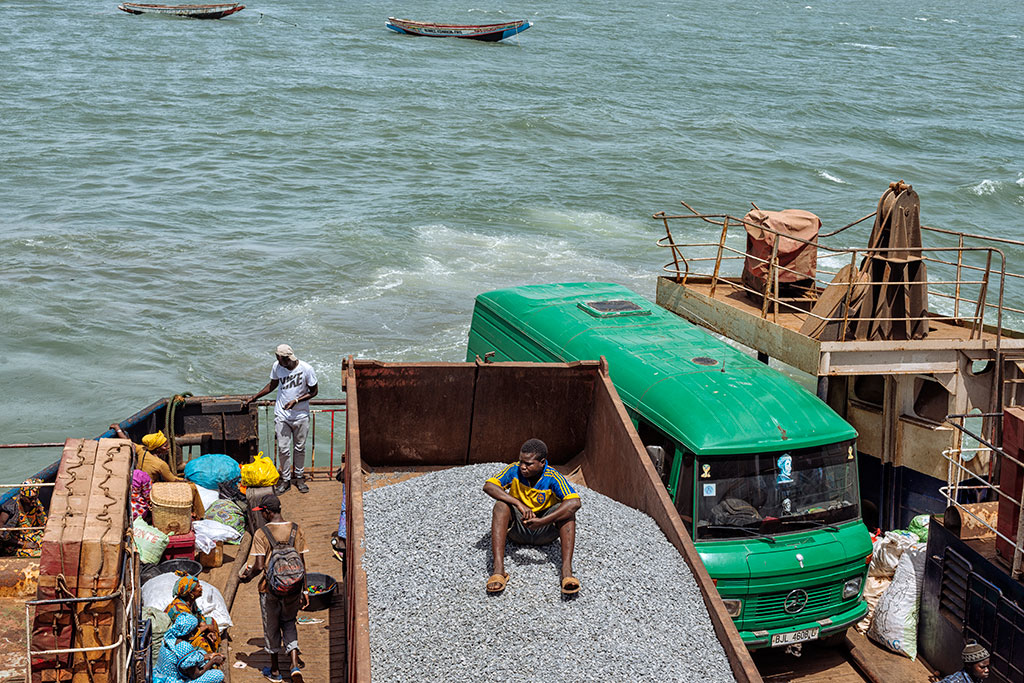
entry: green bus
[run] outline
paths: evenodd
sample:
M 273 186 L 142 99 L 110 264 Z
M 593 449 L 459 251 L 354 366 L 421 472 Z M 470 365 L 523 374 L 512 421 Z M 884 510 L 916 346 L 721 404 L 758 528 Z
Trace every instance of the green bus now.
M 618 284 L 569 283 L 515 287 L 478 295 L 468 339 L 468 359 L 557 362 L 606 358 L 611 378 L 748 649 L 783 646 L 818 639 L 837 640 L 868 611 L 861 595 L 873 544 L 861 517 L 854 429 L 823 402 L 793 380 Z

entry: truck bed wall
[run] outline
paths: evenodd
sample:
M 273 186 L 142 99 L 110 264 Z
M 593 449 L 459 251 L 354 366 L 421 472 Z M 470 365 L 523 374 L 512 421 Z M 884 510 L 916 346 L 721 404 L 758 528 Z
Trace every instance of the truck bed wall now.
M 360 399 L 360 453 L 364 464 L 371 466 L 458 466 L 488 462 L 507 462 L 516 456 L 524 440 L 543 433 L 553 464 L 564 464 L 585 448 L 595 374 L 593 366 L 584 371 L 579 364 L 553 366 L 550 372 L 538 373 L 534 364 L 514 363 L 486 366 L 482 374 L 474 364 L 404 364 L 400 366 L 358 362 L 358 392 Z
M 433 467 L 512 461 L 525 439 L 541 435 L 549 447 L 549 461 L 559 466 L 579 455 L 586 486 L 651 516 L 682 555 L 700 588 L 711 620 L 738 681 L 761 681 L 760 677 L 669 498 L 661 484 L 606 373 L 595 360 L 564 364 L 501 363 L 479 366 L 472 364 L 389 364 L 349 360 L 345 373 L 348 416 L 346 438 L 346 491 L 348 510 L 347 596 L 349 621 L 349 681 L 371 681 L 366 575 L 362 568 L 364 528 L 362 476 L 352 476 L 367 467 Z

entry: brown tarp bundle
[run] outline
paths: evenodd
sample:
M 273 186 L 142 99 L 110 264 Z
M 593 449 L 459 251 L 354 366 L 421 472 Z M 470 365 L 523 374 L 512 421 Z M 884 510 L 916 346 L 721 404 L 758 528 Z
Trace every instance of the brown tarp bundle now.
M 774 245 L 777 238 L 778 280 L 780 284 L 812 286 L 816 271 L 817 236 L 822 223 L 815 214 L 802 210 L 787 209 L 782 211 L 753 210 L 744 217 L 747 234 L 746 257 L 741 278 L 745 286 L 759 293 L 763 293 L 773 285 L 767 282 Z
M 868 246 L 871 250 L 855 271 L 851 265 L 844 266 L 822 293 L 800 330 L 802 334 L 824 341 L 854 339 L 867 340 L 922 339 L 928 334 L 927 307 L 927 273 L 921 250 L 920 213 L 919 198 L 910 185 L 900 181 L 891 184 L 880 200 Z
M 801 334 L 823 341 L 841 341 L 846 339 L 846 331 L 856 318 L 867 287 L 865 283 L 868 279 L 868 275 L 857 270 L 850 264 L 846 264 L 836 275 L 820 296 L 800 329 Z
M 868 285 L 861 305 L 859 318 L 853 330 L 855 338 L 868 340 L 921 339 L 927 336 L 929 329 L 927 317 L 927 274 L 921 251 L 920 208 L 919 198 L 910 185 L 900 181 L 892 184 L 880 199 L 869 243 L 870 252 L 861 264 L 860 271 L 867 274 L 873 284 Z

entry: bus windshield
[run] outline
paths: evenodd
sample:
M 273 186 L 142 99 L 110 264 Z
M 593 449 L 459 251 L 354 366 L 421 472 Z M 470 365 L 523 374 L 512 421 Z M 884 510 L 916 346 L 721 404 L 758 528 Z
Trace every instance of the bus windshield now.
M 765 534 L 778 534 L 817 528 L 835 529 L 831 525 L 859 518 L 859 495 L 854 441 L 845 441 L 818 447 L 767 453 L 700 459 L 697 469 L 697 493 L 698 503 L 697 540 L 751 537 L 750 530 Z

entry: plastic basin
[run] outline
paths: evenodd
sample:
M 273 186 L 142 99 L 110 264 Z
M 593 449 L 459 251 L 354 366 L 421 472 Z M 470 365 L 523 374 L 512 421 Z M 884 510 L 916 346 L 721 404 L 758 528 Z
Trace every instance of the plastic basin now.
M 309 594 L 309 604 L 305 607 L 305 611 L 317 611 L 329 608 L 331 605 L 337 589 L 337 582 L 333 577 L 321 573 L 307 572 L 306 576 L 307 592 L 310 587 L 318 587 L 324 590 L 317 593 Z
M 148 565 L 143 568 L 141 572 L 141 583 L 143 584 L 147 582 L 151 579 L 162 574 L 183 571 L 188 574 L 194 576 L 198 576 L 203 569 L 201 564 L 197 561 L 185 559 L 164 560 L 157 565 Z

